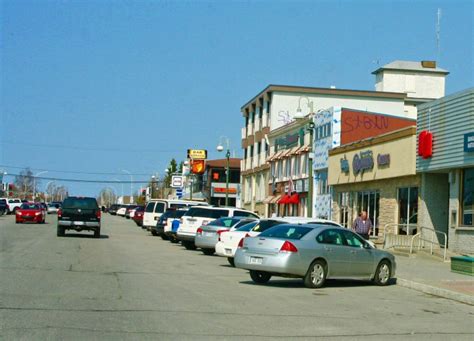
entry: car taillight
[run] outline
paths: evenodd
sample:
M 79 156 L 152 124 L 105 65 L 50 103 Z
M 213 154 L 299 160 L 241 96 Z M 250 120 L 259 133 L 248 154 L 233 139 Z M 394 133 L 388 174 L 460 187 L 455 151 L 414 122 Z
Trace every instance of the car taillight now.
M 244 241 L 245 237 L 244 237 L 239 241 L 238 248 L 243 248 Z
M 228 232 L 228 230 L 218 230 L 217 233 L 218 237 L 218 241 L 221 241 L 221 234 L 225 232 Z
M 59 218 L 62 217 L 62 209 L 60 209 L 57 211 L 57 215 Z
M 201 227 L 197 229 L 196 233 L 198 234 L 202 234 L 203 230 Z
M 100 219 L 101 217 L 101 211 L 100 210 L 96 210 L 96 215 L 97 219 Z
M 298 250 L 295 246 L 295 245 L 288 241 L 285 241 L 281 248 L 280 247 L 280 252 L 298 252 Z

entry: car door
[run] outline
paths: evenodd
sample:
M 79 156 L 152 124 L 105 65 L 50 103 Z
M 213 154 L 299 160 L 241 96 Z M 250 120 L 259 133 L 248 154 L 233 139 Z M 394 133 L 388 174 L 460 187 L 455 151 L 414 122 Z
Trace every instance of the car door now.
M 342 231 L 347 246 L 350 250 L 351 258 L 350 271 L 349 276 L 360 277 L 369 277 L 373 273 L 374 261 L 373 249 L 364 247 L 366 243 L 363 239 L 351 231 L 349 230 Z
M 328 263 L 328 277 L 344 277 L 348 275 L 349 271 L 351 254 L 349 248 L 344 245 L 344 239 L 339 229 L 326 229 L 319 234 L 316 238 L 316 242 L 322 246 L 322 250 L 324 257 Z

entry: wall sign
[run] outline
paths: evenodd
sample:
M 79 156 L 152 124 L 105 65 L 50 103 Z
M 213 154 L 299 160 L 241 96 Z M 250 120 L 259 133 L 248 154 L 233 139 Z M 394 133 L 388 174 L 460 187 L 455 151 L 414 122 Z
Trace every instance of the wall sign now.
M 374 163 L 372 151 L 368 150 L 369 151 L 360 152 L 359 154 L 355 154 L 353 160 L 353 169 L 354 175 L 357 175 L 362 172 L 363 173 L 364 171 L 373 169 Z
M 378 166 L 389 166 L 390 164 L 390 154 L 378 154 L 377 158 L 377 162 Z
M 187 155 L 188 159 L 201 160 L 207 159 L 207 150 L 202 150 L 188 149 L 187 151 Z
M 341 158 L 340 161 L 341 172 L 348 174 L 350 170 L 349 162 L 345 156 L 343 157 L 345 158 Z
M 284 137 L 283 137 L 276 139 L 276 145 L 280 148 L 286 148 L 294 146 L 296 146 L 299 140 L 299 133 L 294 133 L 296 134 L 287 135 Z
M 464 135 L 464 152 L 474 152 L 474 132 L 471 132 Z

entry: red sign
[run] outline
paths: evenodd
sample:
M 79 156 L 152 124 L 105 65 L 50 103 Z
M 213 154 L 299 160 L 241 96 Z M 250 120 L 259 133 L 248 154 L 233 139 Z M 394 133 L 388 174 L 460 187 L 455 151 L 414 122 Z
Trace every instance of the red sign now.
M 224 188 L 214 187 L 213 189 L 214 193 L 226 193 L 226 188 Z M 228 188 L 227 194 L 235 194 L 237 193 L 237 189 L 235 188 Z
M 205 160 L 192 160 L 191 168 L 191 172 L 195 174 L 203 174 L 205 170 Z
M 425 159 L 429 158 L 432 156 L 433 142 L 433 134 L 430 132 L 425 130 L 420 133 L 418 137 L 418 155 L 423 157 Z

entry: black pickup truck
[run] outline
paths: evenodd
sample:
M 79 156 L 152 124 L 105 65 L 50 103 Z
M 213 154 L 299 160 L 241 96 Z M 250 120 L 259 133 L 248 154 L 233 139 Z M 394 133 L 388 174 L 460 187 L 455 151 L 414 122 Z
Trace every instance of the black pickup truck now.
M 0 215 L 3 215 L 7 213 L 9 209 L 7 202 L 7 200 L 5 199 L 0 199 Z
M 74 230 L 79 232 L 85 230 L 90 231 L 94 231 L 94 237 L 100 238 L 101 220 L 101 211 L 95 198 L 89 197 L 67 197 L 64 201 L 61 208 L 58 212 L 57 236 L 64 236 L 67 229 Z

